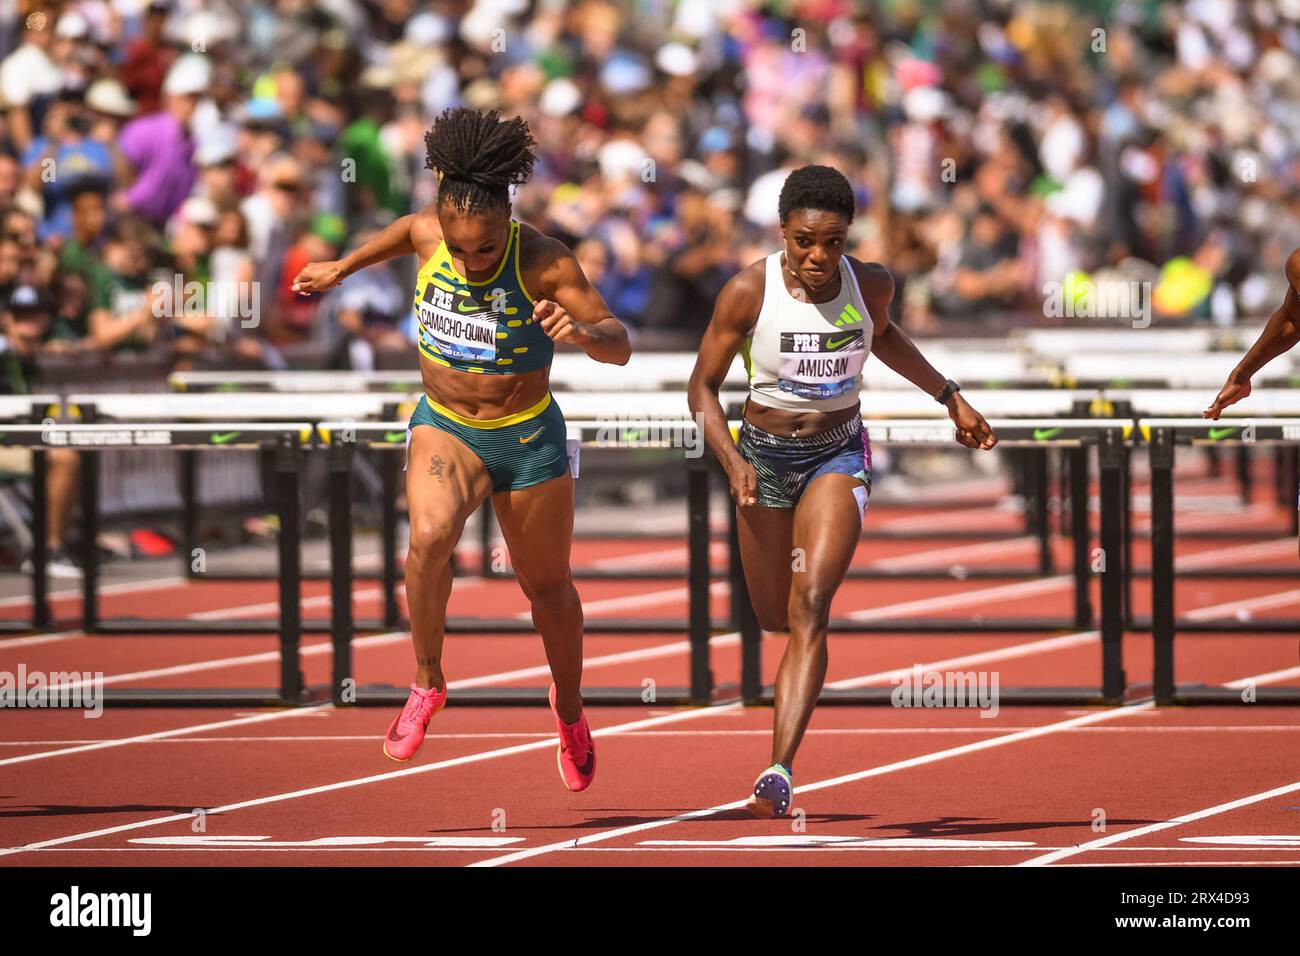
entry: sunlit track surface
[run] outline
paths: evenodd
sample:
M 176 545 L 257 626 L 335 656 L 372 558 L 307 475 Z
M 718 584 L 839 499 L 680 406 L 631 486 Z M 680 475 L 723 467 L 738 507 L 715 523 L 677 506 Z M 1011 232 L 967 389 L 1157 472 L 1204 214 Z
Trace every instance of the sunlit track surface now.
M 109 710 L 93 721 L 74 711 L 31 710 L 7 716 L 0 735 L 0 866 L 525 865 L 736 865 L 749 859 L 798 866 L 1222 865 L 1271 867 L 1300 864 L 1300 842 L 1292 838 L 1300 795 L 1292 756 L 1300 739 L 1300 714 L 1290 708 L 1257 706 L 1157 709 L 1142 699 L 1152 677 L 1150 637 L 1127 634 L 1123 660 L 1132 700 L 1120 708 L 997 707 L 825 707 L 816 714 L 797 763 L 795 816 L 787 821 L 755 821 L 737 809 L 755 772 L 766 764 L 772 711 L 738 704 L 739 638 L 722 631 L 711 642 L 720 704 L 710 708 L 591 708 L 601 767 L 590 791 L 570 795 L 555 776 L 553 726 L 543 709 L 450 707 L 436 717 L 423 751 L 407 766 L 385 760 L 378 744 L 392 714 L 381 708 Z M 831 614 L 858 617 L 1068 615 L 1072 605 L 1068 541 L 1055 541 L 1056 577 L 964 580 L 960 568 L 1022 567 L 1036 556 L 1034 539 L 1013 535 L 995 542 L 863 538 L 854 566 L 958 569 L 945 580 L 846 581 Z M 1097 632 L 1083 628 L 1051 634 L 835 635 L 827 686 L 892 688 L 919 671 L 994 673 L 1003 686 L 1083 685 L 1100 681 Z M 109 687 L 254 686 L 275 683 L 278 656 L 274 637 L 91 637 L 73 631 L 30 639 L 0 638 L 0 669 L 104 671 Z M 1177 643 L 1179 681 L 1214 687 L 1300 686 L 1295 639 L 1248 634 L 1182 634 Z M 189 583 L 165 577 L 104 590 L 105 614 L 131 614 L 154 606 L 202 620 L 268 615 L 275 605 L 272 583 Z M 545 656 L 534 635 L 449 636 L 445 656 L 453 703 L 457 688 L 546 686 Z M 688 645 L 681 635 L 585 638 L 587 686 L 674 686 L 687 681 Z M 1300 607 L 1300 578 L 1180 580 L 1176 610 L 1191 619 L 1236 621 L 1294 615 Z M 687 613 L 685 581 L 580 581 L 586 612 L 659 617 Z M 1179 566 L 1295 565 L 1295 541 L 1280 534 L 1256 540 L 1178 540 Z M 685 567 L 685 540 L 575 542 L 575 565 Z M 405 632 L 360 635 L 353 644 L 358 682 L 402 686 L 411 669 Z M 514 581 L 463 577 L 454 586 L 450 614 L 508 616 L 529 610 Z M 869 521 L 960 522 L 1015 533 L 1024 519 L 1010 509 L 891 510 L 882 506 Z M 1228 481 L 1200 479 L 1178 521 L 1224 522 Z M 325 637 L 304 638 L 303 667 L 308 684 L 328 681 L 330 658 Z M 1265 531 L 1281 523 L 1259 480 L 1256 501 L 1227 518 Z M 304 615 L 324 620 L 330 611 L 325 582 L 304 583 Z M 383 597 L 373 583 L 356 583 L 358 614 L 374 614 Z M 727 619 L 727 582 L 716 578 L 710 591 L 715 620 Z M 782 641 L 764 638 L 764 678 L 773 678 Z M 1137 582 L 1134 612 L 1149 612 L 1150 590 Z M 726 550 L 715 542 L 712 562 L 723 567 Z M 1139 538 L 1134 559 L 1145 562 L 1148 545 Z

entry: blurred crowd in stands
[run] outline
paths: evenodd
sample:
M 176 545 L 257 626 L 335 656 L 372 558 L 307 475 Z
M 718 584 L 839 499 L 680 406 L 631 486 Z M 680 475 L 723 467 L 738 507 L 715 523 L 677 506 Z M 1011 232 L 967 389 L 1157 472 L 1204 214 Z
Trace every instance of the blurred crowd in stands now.
M 1030 0 L 712 0 L 169 0 L 70 0 L 64 3 L 0 2 L 0 382 L 21 392 L 42 360 L 92 366 L 105 356 L 152 355 L 168 367 L 376 367 L 389 355 L 411 362 L 413 260 L 372 268 L 321 299 L 296 297 L 289 284 L 304 262 L 338 257 L 387 223 L 432 201 L 437 181 L 424 167 L 424 133 L 442 108 L 464 104 L 526 117 L 540 146 L 536 178 L 517 193 L 515 215 L 566 241 L 616 313 L 639 335 L 693 349 L 724 281 L 778 244 L 777 193 L 789 170 L 816 161 L 844 170 L 861 200 L 849 252 L 888 265 L 898 282 L 894 318 L 919 335 L 1043 323 L 1049 282 L 1147 282 L 1157 319 L 1223 322 L 1267 316 L 1285 291 L 1282 261 L 1300 242 L 1300 0 L 1034 2 Z

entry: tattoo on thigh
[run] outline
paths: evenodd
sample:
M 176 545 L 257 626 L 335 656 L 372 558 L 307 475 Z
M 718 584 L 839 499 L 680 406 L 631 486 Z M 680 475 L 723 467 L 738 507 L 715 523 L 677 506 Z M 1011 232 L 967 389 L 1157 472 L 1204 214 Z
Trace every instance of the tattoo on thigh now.
M 430 462 L 428 474 L 437 478 L 440 483 L 443 483 L 444 464 L 443 460 L 437 455 L 433 455 Z

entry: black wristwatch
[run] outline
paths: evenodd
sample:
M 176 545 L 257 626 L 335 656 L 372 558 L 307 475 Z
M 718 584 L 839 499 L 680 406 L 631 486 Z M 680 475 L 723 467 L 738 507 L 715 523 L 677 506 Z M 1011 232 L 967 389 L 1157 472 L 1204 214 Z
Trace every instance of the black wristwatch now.
M 942 405 L 946 405 L 953 395 L 960 391 L 960 385 L 949 378 L 940 390 L 934 394 L 935 400 Z

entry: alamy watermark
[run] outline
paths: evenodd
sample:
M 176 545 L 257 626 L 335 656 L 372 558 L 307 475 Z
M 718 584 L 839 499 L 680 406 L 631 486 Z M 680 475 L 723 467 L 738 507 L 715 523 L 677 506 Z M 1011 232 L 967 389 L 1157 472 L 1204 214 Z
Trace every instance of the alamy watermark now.
M 923 669 L 922 665 L 914 665 L 910 672 L 894 676 L 891 681 L 895 686 L 891 694 L 891 703 L 896 707 L 970 707 L 979 709 L 981 718 L 997 717 L 999 709 L 999 675 L 997 671 L 943 672 Z
M 49 920 L 51 926 L 59 928 L 98 927 L 114 927 L 129 928 L 136 937 L 149 936 L 151 931 L 152 894 L 147 892 L 121 892 L 117 893 L 84 891 L 77 885 L 73 885 L 68 892 L 55 893 L 50 899 L 51 910 Z
M 597 419 L 597 429 L 594 444 L 600 447 L 639 448 L 655 447 L 684 449 L 686 458 L 697 458 L 702 456 L 704 451 L 704 422 L 702 413 L 697 413 L 691 418 L 676 420 L 663 420 L 631 415 L 601 416 Z
M 25 664 L 19 664 L 16 672 L 0 671 L 0 709 L 7 708 L 37 709 L 46 708 L 82 708 L 86 718 L 97 718 L 103 713 L 103 692 L 104 676 L 102 672 L 29 671 Z
M 186 281 L 178 272 L 171 281 L 158 280 L 152 287 L 153 296 L 152 311 L 155 318 L 175 318 L 182 315 L 189 316 L 221 315 L 239 319 L 242 328 L 256 328 L 260 323 L 260 281 L 211 281 L 204 283 L 192 280 Z
M 1043 316 L 1049 318 L 1129 319 L 1134 329 L 1146 329 L 1152 324 L 1152 283 L 1145 281 L 1096 281 L 1086 276 L 1072 273 L 1066 277 L 1064 282 L 1050 281 L 1043 284 Z

